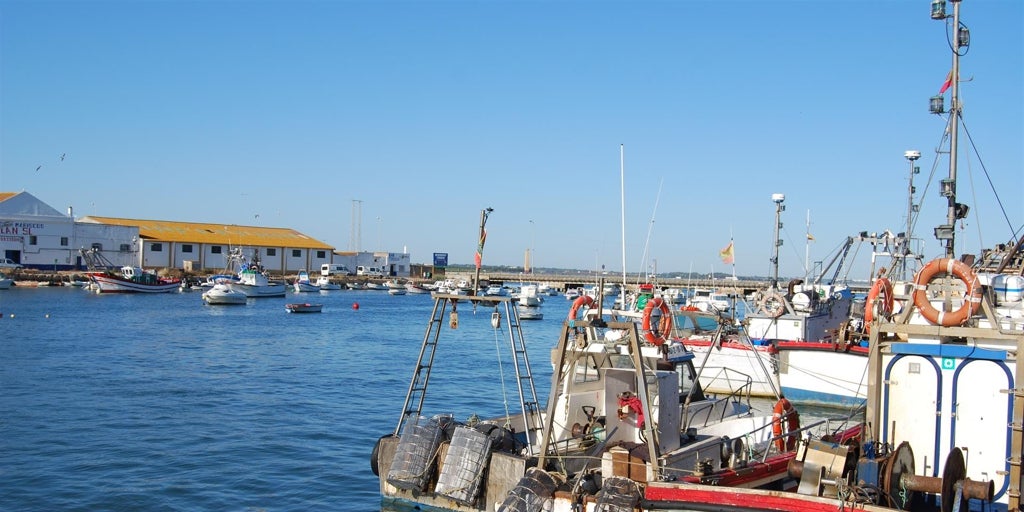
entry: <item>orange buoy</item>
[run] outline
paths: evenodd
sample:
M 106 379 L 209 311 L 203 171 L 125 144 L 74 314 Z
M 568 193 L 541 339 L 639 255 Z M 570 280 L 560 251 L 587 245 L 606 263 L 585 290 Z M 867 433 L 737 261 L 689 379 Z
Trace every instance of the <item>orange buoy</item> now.
M 913 303 L 920 311 L 922 316 L 933 325 L 950 326 L 959 326 L 965 324 L 970 317 L 979 311 L 982 298 L 982 288 L 976 274 L 970 267 L 961 261 L 949 258 L 941 258 L 930 262 L 918 272 L 914 282 Z M 943 274 L 948 274 L 960 279 L 966 288 L 963 305 L 957 310 L 950 312 L 939 311 L 931 305 L 927 292 L 927 285 L 936 277 Z
M 642 315 L 642 327 L 645 338 L 648 342 L 660 347 L 670 337 L 673 326 L 673 318 L 669 307 L 665 301 L 659 297 L 655 297 L 648 301 Z M 651 321 L 652 311 L 656 309 L 660 311 L 660 318 L 656 326 L 656 329 L 652 329 Z

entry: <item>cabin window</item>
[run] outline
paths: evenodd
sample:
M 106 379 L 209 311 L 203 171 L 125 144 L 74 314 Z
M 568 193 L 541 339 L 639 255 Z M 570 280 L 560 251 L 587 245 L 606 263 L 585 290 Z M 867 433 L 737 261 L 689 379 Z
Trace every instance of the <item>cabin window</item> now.
M 595 358 L 591 355 L 577 360 L 576 369 L 574 376 L 574 382 L 577 384 L 588 382 L 594 382 L 599 380 L 600 376 L 598 370 L 598 364 Z
M 326 258 L 326 252 L 324 251 L 317 251 L 316 256 L 318 259 L 322 259 Z
M 269 256 L 276 256 L 276 249 L 274 248 L 267 248 L 266 251 L 266 255 Z
M 181 252 L 184 253 L 192 253 L 193 251 L 193 245 L 189 244 L 183 244 L 181 248 Z
M 29 238 L 29 245 L 37 245 L 37 236 L 35 235 L 30 235 Z
M 221 254 L 222 252 L 222 247 L 220 246 L 211 246 L 210 251 L 211 249 L 211 254 Z
M 154 243 L 152 244 L 151 245 L 151 252 L 162 252 L 162 243 Z
M 61 237 L 60 240 L 60 246 L 64 246 L 65 247 L 69 245 L 69 241 L 68 237 Z
M 119 249 L 120 252 L 131 252 L 131 246 L 128 244 L 120 244 Z
M 100 243 L 92 243 L 91 246 L 91 248 L 97 251 L 102 251 L 102 244 Z
M 302 255 L 302 251 L 297 249 L 293 249 L 292 252 L 292 257 L 301 257 Z

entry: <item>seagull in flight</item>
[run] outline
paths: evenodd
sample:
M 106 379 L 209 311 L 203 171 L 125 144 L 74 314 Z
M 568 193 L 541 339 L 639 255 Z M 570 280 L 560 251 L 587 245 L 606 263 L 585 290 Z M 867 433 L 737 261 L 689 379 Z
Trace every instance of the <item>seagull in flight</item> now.
M 42 165 L 38 165 L 40 166 L 37 166 L 36 171 L 37 173 L 42 167 Z
M 67 153 L 62 153 L 60 157 L 60 161 L 64 161 L 66 154 Z

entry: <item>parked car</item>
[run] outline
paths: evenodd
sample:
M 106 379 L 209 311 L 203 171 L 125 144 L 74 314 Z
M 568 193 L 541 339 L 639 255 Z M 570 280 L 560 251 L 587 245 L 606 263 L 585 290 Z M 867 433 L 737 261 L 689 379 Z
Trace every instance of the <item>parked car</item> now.
M 24 268 L 22 264 L 17 263 L 12 260 L 7 258 L 2 258 L 4 259 L 0 259 L 0 269 L 20 269 Z
M 347 276 L 351 276 L 356 275 L 347 266 L 340 264 L 328 264 L 324 263 L 321 268 L 321 276 L 329 276 L 338 274 Z
M 379 267 L 367 266 L 357 266 L 356 274 L 360 276 L 373 277 L 383 277 L 384 275 L 383 271 Z

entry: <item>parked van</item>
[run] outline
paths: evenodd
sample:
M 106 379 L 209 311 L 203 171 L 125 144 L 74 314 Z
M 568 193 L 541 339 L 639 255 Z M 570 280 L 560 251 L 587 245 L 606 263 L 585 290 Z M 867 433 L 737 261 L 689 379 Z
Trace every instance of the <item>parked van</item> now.
M 357 266 L 356 275 L 370 277 L 383 277 L 384 274 L 380 267 L 366 266 Z
M 340 264 L 323 264 L 321 268 L 321 275 L 324 276 L 339 275 L 337 274 L 349 276 L 354 275 L 354 273 L 344 265 Z

